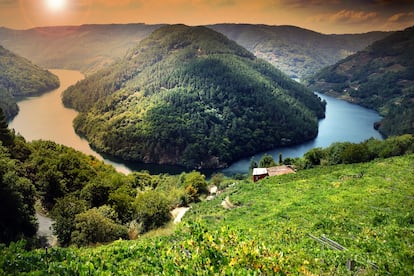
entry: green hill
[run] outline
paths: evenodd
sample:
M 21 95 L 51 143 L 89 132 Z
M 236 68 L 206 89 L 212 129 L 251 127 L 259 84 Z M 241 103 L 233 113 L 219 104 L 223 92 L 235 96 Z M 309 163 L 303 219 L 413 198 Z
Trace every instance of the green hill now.
M 385 38 L 374 43 L 364 50 L 320 71 L 309 82 L 311 88 L 325 93 L 329 93 L 353 102 L 379 111 L 385 117 L 378 126 L 380 131 L 386 135 L 396 135 L 406 133 L 414 134 L 414 26 L 403 31 L 396 32 Z
M 64 104 L 82 112 L 76 119 L 74 125 L 77 132 L 86 137 L 93 147 L 102 152 L 126 159 L 151 163 L 183 165 L 188 167 L 209 168 L 223 167 L 238 158 L 281 145 L 298 143 L 314 138 L 317 134 L 317 118 L 324 117 L 324 103 L 301 85 L 293 81 L 268 63 L 256 58 L 249 52 L 224 36 L 205 27 L 191 27 L 177 25 L 160 28 L 128 53 L 122 60 L 67 89 L 63 96 Z
M 304 79 L 326 66 L 333 64 L 342 59 L 358 51 L 363 49 L 375 41 L 383 38 L 390 33 L 384 32 L 372 32 L 360 34 L 348 34 L 334 35 L 323 34 L 293 26 L 276 26 L 262 25 L 240 24 L 219 24 L 207 26 L 222 33 L 250 51 L 258 57 L 267 61 L 288 75 L 293 78 Z
M 261 274 L 288 275 L 412 275 L 414 271 L 413 261 L 414 255 L 413 212 L 414 184 L 414 154 L 401 157 L 377 160 L 370 163 L 321 167 L 278 177 L 268 178 L 255 183 L 244 181 L 236 183 L 216 199 L 194 205 L 185 218 L 186 222 L 171 236 L 145 237 L 135 241 L 117 241 L 111 244 L 92 248 L 52 248 L 48 250 L 25 251 L 21 244 L 1 248 L 0 271 L 3 275 L 21 273 L 66 275 L 75 274 L 125 275 L 129 274 L 158 275 L 202 275 L 207 274 L 232 275 Z M 220 204 L 228 196 L 237 208 L 223 209 Z
M 0 46 L 0 106 L 3 110 L 7 119 L 11 119 L 17 114 L 18 110 L 16 102 L 16 97 L 21 97 L 37 95 L 53 89 L 59 87 L 59 81 L 57 77 L 48 71 L 41 68 L 33 64 L 29 61 L 12 53 L 8 50 Z

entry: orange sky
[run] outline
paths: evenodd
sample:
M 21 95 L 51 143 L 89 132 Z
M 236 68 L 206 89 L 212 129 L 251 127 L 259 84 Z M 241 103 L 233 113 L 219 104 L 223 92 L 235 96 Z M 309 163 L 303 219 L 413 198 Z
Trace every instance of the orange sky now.
M 350 0 L 346 1 L 336 0 L 196 0 L 0 0 L 0 26 L 18 29 L 25 29 L 37 26 L 64 25 L 77 25 L 89 23 L 145 23 L 149 24 L 162 23 L 182 23 L 190 25 L 202 25 L 218 23 L 248 23 L 278 25 L 294 25 L 324 33 L 357 33 L 375 30 L 398 30 L 414 25 L 414 0 Z M 61 10 L 53 6 L 53 1 L 60 1 L 65 5 Z

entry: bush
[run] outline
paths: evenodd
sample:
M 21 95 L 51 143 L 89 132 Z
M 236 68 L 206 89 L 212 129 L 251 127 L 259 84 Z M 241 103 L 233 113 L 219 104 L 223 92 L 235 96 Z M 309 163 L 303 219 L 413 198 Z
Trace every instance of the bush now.
M 202 194 L 207 194 L 208 192 L 207 182 L 205 180 L 205 176 L 203 175 L 199 172 L 194 171 L 192 172 L 184 175 L 183 178 L 183 184 L 185 188 L 186 192 L 189 197 L 190 202 L 195 202 L 199 201 L 199 196 Z
M 94 208 L 90 209 L 83 213 L 76 215 L 75 220 L 75 230 L 72 234 L 72 241 L 79 246 L 93 244 L 110 242 L 120 238 L 127 239 L 128 237 L 128 229 L 124 226 L 116 224 L 114 220 L 105 216 L 105 214 L 108 215 L 107 208 L 104 208 Z
M 259 167 L 262 168 L 267 168 L 272 167 L 277 165 L 272 156 L 268 154 L 264 154 L 266 155 L 263 155 L 259 162 Z
M 159 192 L 153 190 L 149 190 L 141 193 L 138 195 L 134 203 L 135 207 L 135 218 L 138 223 L 142 223 L 142 227 L 144 232 L 157 228 L 166 224 L 171 218 L 168 202 L 165 196 Z

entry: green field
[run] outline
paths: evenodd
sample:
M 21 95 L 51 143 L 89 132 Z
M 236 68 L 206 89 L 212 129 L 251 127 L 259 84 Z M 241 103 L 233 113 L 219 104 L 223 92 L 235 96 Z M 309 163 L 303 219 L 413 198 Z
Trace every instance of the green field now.
M 194 204 L 173 235 L 140 238 L 135 241 L 117 241 L 111 244 L 89 248 L 52 248 L 47 250 L 25 251 L 20 243 L 0 248 L 0 274 L 71 275 L 128 275 L 151 274 L 180 275 L 233 274 L 237 275 L 256 274 L 307 275 L 414 275 L 414 154 L 404 156 L 377 160 L 369 163 L 321 167 L 279 177 L 268 178 L 255 183 L 248 181 L 236 182 L 214 200 Z M 227 197 L 236 206 L 232 209 L 224 209 L 220 202 Z M 328 239 L 344 246 L 343 250 L 334 249 Z M 347 262 L 353 268 L 347 269 Z

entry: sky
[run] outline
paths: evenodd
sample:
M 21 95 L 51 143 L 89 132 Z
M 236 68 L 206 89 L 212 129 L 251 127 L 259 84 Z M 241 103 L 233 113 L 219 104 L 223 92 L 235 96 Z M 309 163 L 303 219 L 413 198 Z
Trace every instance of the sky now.
M 293 25 L 323 33 L 358 33 L 381 30 L 385 31 L 396 30 L 401 30 L 414 25 L 414 0 L 351 0 L 345 1 L 335 0 L 194 0 L 0 0 L 0 26 L 16 29 L 25 29 L 42 26 L 123 23 L 139 23 L 154 24 L 163 23 L 172 24 L 181 23 L 189 25 L 205 25 L 219 23 L 243 23 L 277 25 Z

